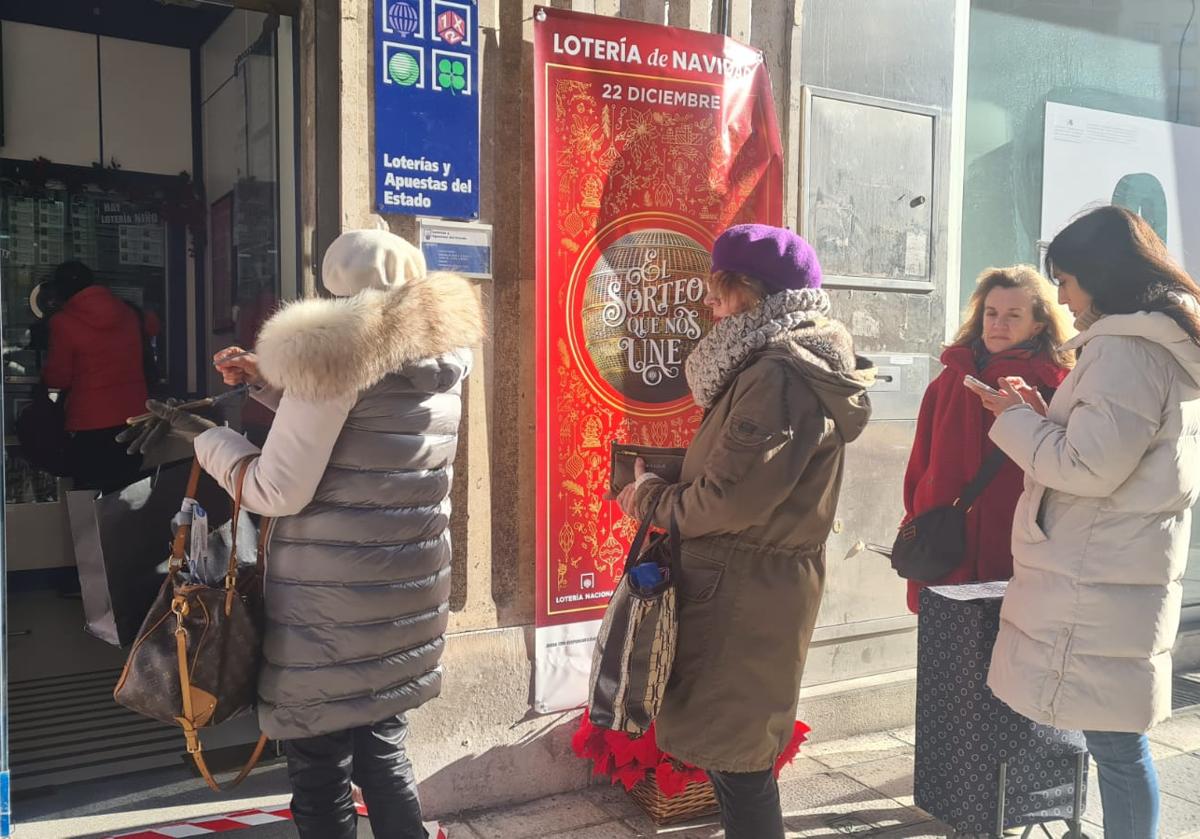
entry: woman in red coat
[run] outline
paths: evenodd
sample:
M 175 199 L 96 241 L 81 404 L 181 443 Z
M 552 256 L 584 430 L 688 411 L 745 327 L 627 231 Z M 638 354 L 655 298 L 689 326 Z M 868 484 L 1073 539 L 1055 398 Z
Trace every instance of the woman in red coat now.
M 1073 358 L 1057 349 L 1068 339 L 1067 318 L 1056 304 L 1054 288 L 1031 266 L 987 269 L 980 277 L 968 308 L 965 323 L 940 358 L 945 368 L 928 388 L 922 402 L 913 447 L 904 480 L 905 522 L 935 507 L 952 504 L 977 472 L 992 446 L 987 437 L 994 416 L 982 407 L 978 396 L 963 385 L 964 375 L 970 375 L 995 388 L 1000 377 L 1019 376 L 1042 391 L 1047 401 L 1069 371 Z M 966 516 L 966 553 L 960 566 L 936 583 L 946 584 L 1009 579 L 1012 575 L 1011 530 L 1016 503 L 1023 489 L 1023 474 L 1015 464 L 1007 461 Z M 908 607 L 916 613 L 921 584 L 909 580 Z
M 42 369 L 42 381 L 49 387 L 66 391 L 66 429 L 70 434 L 67 452 L 68 465 L 75 487 L 111 491 L 125 486 L 136 478 L 141 468 L 141 457 L 129 456 L 115 438 L 128 417 L 143 413 L 147 395 L 143 334 L 154 335 L 157 322 L 148 315 L 140 319 L 137 309 L 97 283 L 91 270 L 81 262 L 65 262 L 55 270 L 54 286 L 64 304 L 49 320 L 49 351 Z

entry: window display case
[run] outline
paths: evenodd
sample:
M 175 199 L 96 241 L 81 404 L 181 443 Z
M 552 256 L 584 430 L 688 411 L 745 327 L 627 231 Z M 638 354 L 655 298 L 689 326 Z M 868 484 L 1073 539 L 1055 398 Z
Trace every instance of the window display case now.
M 170 387 L 168 355 L 179 319 L 171 317 L 169 283 L 173 252 L 171 231 L 186 219 L 191 186 L 186 178 L 163 178 L 111 169 L 58 166 L 46 161 L 0 161 L 0 291 L 3 316 L 4 421 L 9 432 L 4 439 L 5 489 L 9 570 L 57 567 L 74 564 L 63 503 L 66 482 L 31 465 L 23 456 L 12 430 L 21 411 L 31 400 L 49 349 L 49 320 L 39 315 L 32 297 L 35 287 L 53 277 L 57 265 L 75 259 L 92 268 L 97 280 L 143 313 L 155 333 L 150 342 L 163 380 L 154 384 Z

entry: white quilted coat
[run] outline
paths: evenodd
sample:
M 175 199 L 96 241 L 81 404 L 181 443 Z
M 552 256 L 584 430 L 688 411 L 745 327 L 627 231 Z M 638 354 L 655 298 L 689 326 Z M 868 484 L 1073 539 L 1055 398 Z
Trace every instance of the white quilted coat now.
M 1104 317 L 1066 346 L 1082 349 L 1078 364 L 1054 396 L 1046 419 L 1025 405 L 1007 410 L 994 423 L 990 437 L 1026 472 L 1026 480 L 1013 525 L 1014 574 L 1005 598 L 988 683 L 999 699 L 1034 721 L 1072 730 L 1143 732 L 1170 716 L 1172 663 L 1190 535 L 1190 511 L 1200 492 L 1200 350 L 1166 314 L 1142 313 Z

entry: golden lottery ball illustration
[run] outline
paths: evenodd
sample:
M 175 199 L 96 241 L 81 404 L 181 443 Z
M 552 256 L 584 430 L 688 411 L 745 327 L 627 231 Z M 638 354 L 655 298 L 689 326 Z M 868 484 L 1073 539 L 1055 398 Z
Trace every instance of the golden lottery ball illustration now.
M 697 342 L 711 328 L 711 312 L 703 303 L 711 261 L 709 251 L 687 235 L 663 229 L 645 229 L 626 234 L 604 250 L 588 278 L 581 310 L 585 346 L 602 378 L 624 397 L 644 403 L 659 404 L 676 401 L 689 393 L 683 364 Z

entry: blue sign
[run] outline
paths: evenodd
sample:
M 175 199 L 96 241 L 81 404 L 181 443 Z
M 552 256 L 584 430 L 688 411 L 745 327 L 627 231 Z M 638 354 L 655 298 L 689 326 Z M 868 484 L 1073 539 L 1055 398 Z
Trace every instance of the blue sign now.
M 374 0 L 377 6 L 375 108 L 376 203 L 380 212 L 471 219 L 479 216 L 478 0 Z
M 8 837 L 12 836 L 10 774 L 8 770 L 0 771 L 0 837 Z M 0 755 L 7 767 L 7 753 Z M 7 690 L 7 684 L 5 679 L 5 684 L 0 686 Z
M 428 243 L 421 249 L 426 259 L 428 271 L 448 271 L 469 276 L 491 277 L 491 254 L 490 247 L 483 247 L 461 244 Z

